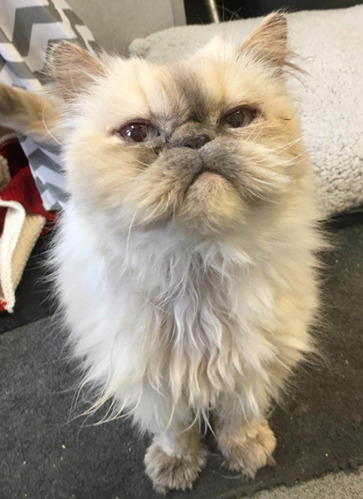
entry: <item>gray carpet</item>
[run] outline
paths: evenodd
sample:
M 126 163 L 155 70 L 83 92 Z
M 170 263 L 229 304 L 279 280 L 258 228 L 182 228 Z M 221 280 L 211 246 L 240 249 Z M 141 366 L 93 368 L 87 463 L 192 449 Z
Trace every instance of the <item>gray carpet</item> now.
M 2 388 L 0 406 L 0 497 L 6 499 L 22 498 L 37 499 L 54 498 L 101 499 L 132 498 L 139 499 L 156 497 L 143 470 L 143 457 L 148 439 L 141 439 L 132 431 L 128 422 L 118 421 L 99 426 L 89 426 L 90 422 L 81 418 L 73 419 L 74 387 L 77 377 L 74 367 L 67 361 L 63 333 L 59 332 L 56 320 L 45 318 L 24 326 L 11 329 L 0 335 L 0 382 Z M 279 485 L 294 485 L 331 472 L 356 470 L 362 462 L 363 437 L 361 420 L 363 412 L 362 390 L 363 258 L 363 224 L 360 216 L 354 223 L 333 228 L 335 249 L 324 257 L 325 262 L 323 291 L 326 325 L 318 334 L 326 359 L 320 366 L 307 365 L 297 373 L 295 390 L 286 400 L 283 407 L 276 408 L 271 419 L 271 425 L 279 439 L 275 456 L 278 466 L 261 470 L 253 482 L 221 468 L 222 459 L 210 438 L 206 442 L 211 451 L 207 466 L 191 493 L 170 493 L 168 497 L 223 498 L 234 498 Z
M 258 492 L 254 497 L 257 499 L 343 499 L 361 499 L 363 490 L 363 468 L 357 471 L 352 473 L 341 472 L 334 474 L 325 475 L 324 477 L 299 484 L 292 488 L 288 488 L 284 486 L 278 487 L 271 490 Z

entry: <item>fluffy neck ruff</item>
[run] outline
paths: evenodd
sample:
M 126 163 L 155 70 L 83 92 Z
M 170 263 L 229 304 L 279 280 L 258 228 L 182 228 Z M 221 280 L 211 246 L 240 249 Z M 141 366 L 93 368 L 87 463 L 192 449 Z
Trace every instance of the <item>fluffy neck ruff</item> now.
M 102 385 L 102 393 L 93 408 L 97 408 L 110 398 L 116 399 L 115 417 L 125 407 L 136 407 L 146 384 L 161 393 L 168 393 L 176 406 L 182 399 L 199 417 L 206 416 L 209 408 L 216 405 L 226 393 L 233 393 L 247 416 L 259 417 L 267 409 L 271 396 L 275 397 L 284 377 L 304 352 L 311 350 L 304 320 L 309 322 L 314 298 L 301 298 L 301 307 L 307 310 L 305 319 L 296 324 L 296 307 L 283 309 L 285 297 L 295 292 L 291 284 L 295 274 L 302 275 L 316 264 L 312 252 L 319 244 L 315 231 L 306 220 L 297 221 L 293 214 L 270 223 L 269 215 L 265 214 L 244 227 L 229 240 L 198 240 L 170 227 L 150 231 L 119 234 L 109 220 L 87 222 L 86 234 L 94 233 L 93 240 L 87 239 L 88 251 L 82 241 L 83 251 L 78 266 L 84 265 L 86 250 L 100 263 L 93 285 L 103 289 L 103 320 L 95 315 L 92 324 L 93 331 L 85 336 L 83 324 L 78 320 L 72 337 L 76 353 L 85 359 L 86 383 Z M 109 236 L 101 242 L 95 227 L 104 226 Z M 69 211 L 69 221 L 81 220 Z M 86 264 L 84 272 L 91 271 Z M 104 352 L 100 356 L 100 344 Z

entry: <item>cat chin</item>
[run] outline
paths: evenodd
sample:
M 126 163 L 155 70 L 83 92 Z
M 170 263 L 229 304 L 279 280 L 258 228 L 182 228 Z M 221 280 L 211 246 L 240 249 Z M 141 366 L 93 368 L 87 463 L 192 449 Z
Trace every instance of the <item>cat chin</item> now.
M 128 201 L 123 208 L 123 222 L 127 229 L 130 225 L 129 219 L 132 219 L 132 228 L 145 231 L 171 224 L 175 228 L 179 226 L 182 230 L 203 236 L 220 234 L 235 229 L 238 224 L 244 223 L 243 214 L 246 208 L 245 202 L 242 195 L 234 184 L 221 173 L 215 172 L 207 169 L 197 172 L 189 181 L 187 185 L 176 184 L 174 195 L 170 196 L 169 185 L 165 193 L 154 188 L 145 189 L 145 185 L 138 184 L 139 191 L 134 190 L 129 196 Z M 172 197 L 174 203 L 169 203 Z
M 228 180 L 222 174 L 208 170 L 204 170 L 192 181 L 191 186 L 197 184 L 198 184 L 199 191 L 204 197 L 210 195 L 208 194 L 214 195 L 217 189 L 223 188 L 223 183 Z
M 184 200 L 177 214 L 177 218 L 185 228 L 198 232 L 204 235 L 219 233 L 227 231 L 234 228 L 243 221 L 244 204 L 240 195 L 230 181 L 220 174 L 209 171 L 204 171 L 198 175 L 188 189 Z

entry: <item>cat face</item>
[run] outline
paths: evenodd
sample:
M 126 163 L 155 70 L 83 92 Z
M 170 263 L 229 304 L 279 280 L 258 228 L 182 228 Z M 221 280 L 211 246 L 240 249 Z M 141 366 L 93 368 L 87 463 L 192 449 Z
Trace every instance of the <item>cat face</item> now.
M 215 40 L 203 50 L 187 60 L 162 66 L 139 59 L 124 60 L 107 57 L 103 65 L 72 45 L 62 44 L 56 47 L 53 56 L 54 72 L 64 99 L 69 129 L 66 136 L 65 156 L 71 195 L 104 211 L 111 210 L 127 228 L 132 220 L 135 228 L 172 223 L 206 235 L 233 230 L 237 225 L 247 223 L 249 214 L 264 207 L 283 203 L 303 176 L 307 166 L 302 159 L 299 127 L 290 100 L 285 91 L 282 71 L 286 55 L 286 24 L 283 16 L 277 15 L 258 28 L 241 47 L 236 48 L 220 39 Z M 69 69 L 76 68 L 69 80 Z M 63 69 L 67 59 L 67 73 Z

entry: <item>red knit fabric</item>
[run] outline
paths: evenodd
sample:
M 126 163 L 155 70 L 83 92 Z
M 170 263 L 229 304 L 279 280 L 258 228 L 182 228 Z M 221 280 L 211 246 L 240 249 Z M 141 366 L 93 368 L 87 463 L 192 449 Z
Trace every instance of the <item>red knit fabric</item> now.
M 46 211 L 43 206 L 41 198 L 31 173 L 26 156 L 24 154 L 19 142 L 16 138 L 10 138 L 0 144 L 0 154 L 7 159 L 11 178 L 10 181 L 0 194 L 0 198 L 7 201 L 16 201 L 23 205 L 27 212 L 44 216 L 49 223 L 54 224 L 57 214 L 58 213 Z M 3 226 L 7 208 L 0 207 L 0 235 L 3 230 Z M 50 230 L 49 225 L 43 233 Z
M 28 161 L 18 140 L 16 137 L 11 137 L 0 143 L 0 155 L 6 158 L 8 162 L 9 169 L 11 177 L 13 177 L 17 174 L 19 170 L 28 165 Z
M 6 209 L 1 207 L 0 208 L 0 237 L 1 237 L 3 230 L 4 222 L 6 213 Z

